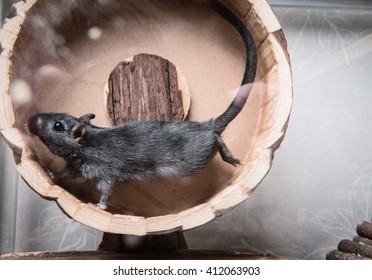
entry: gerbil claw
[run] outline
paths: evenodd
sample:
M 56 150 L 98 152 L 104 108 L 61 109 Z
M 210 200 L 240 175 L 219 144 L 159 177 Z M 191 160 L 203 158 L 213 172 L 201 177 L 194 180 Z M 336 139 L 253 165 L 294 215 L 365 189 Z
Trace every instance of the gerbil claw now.
M 236 158 L 234 157 L 230 157 L 232 158 L 224 158 L 224 162 L 225 161 L 231 164 L 236 167 L 239 165 L 240 165 L 240 161 Z
M 57 180 L 56 179 L 56 176 L 53 174 L 55 173 L 53 173 L 48 169 L 45 170 L 47 174 L 52 180 L 53 181 Z
M 236 167 L 236 166 L 240 164 L 240 161 L 236 158 L 235 158 L 227 147 L 223 140 L 218 136 L 217 137 L 217 141 L 219 145 L 219 151 L 221 156 L 223 160 L 231 164 Z
M 93 203 L 88 203 L 88 205 L 91 205 L 97 208 L 102 210 L 106 210 L 107 208 L 107 206 L 100 203 L 95 203 L 97 204 Z

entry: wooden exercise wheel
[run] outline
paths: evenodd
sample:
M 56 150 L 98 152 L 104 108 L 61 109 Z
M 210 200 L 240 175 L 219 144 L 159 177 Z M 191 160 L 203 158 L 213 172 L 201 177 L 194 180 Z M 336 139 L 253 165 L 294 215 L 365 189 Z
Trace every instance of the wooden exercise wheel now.
M 110 74 L 119 63 L 140 54 L 151 54 L 169 61 L 175 68 L 176 92 L 180 93 L 184 115 L 179 118 L 200 121 L 216 117 L 225 110 L 233 98 L 232 90 L 240 86 L 245 66 L 245 50 L 239 33 L 225 20 L 211 8 L 208 1 L 157 0 L 97 1 L 82 1 L 30 0 L 25 2 L 21 1 L 14 6 L 0 33 L 1 50 L 0 63 L 0 131 L 13 151 L 18 172 L 33 189 L 44 198 L 55 200 L 67 215 L 79 222 L 105 232 L 138 235 L 156 234 L 178 230 L 187 230 L 204 224 L 225 213 L 249 197 L 270 169 L 274 152 L 279 146 L 284 136 L 292 103 L 292 84 L 290 64 L 284 35 L 267 1 L 241 0 L 220 1 L 243 22 L 251 33 L 257 47 L 258 61 L 256 80 L 250 96 L 243 110 L 222 135 L 230 149 L 243 163 L 235 168 L 216 156 L 205 170 L 193 177 L 130 183 L 116 188 L 106 211 L 95 207 L 90 203 L 98 200 L 98 193 L 92 184 L 80 181 L 63 186 L 57 185 L 51 180 L 46 170 L 55 171 L 64 163 L 54 156 L 41 144 L 24 134 L 24 125 L 32 114 L 38 112 L 64 112 L 78 117 L 86 113 L 93 113 L 97 116 L 92 122 L 96 125 L 106 127 L 111 126 L 107 105 L 107 84 Z

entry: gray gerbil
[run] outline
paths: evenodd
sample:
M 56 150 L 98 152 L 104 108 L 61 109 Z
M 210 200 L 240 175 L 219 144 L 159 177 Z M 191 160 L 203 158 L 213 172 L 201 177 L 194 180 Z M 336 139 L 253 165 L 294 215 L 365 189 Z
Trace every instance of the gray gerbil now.
M 95 183 L 101 195 L 97 207 L 105 209 L 114 187 L 118 184 L 131 181 L 192 175 L 204 168 L 218 151 L 224 161 L 234 165 L 239 164 L 239 160 L 233 156 L 220 136 L 230 121 L 234 119 L 243 107 L 251 89 L 250 84 L 240 88 L 239 92 L 227 110 L 220 116 L 214 119 L 203 122 L 186 121 L 174 122 L 151 121 L 127 123 L 113 128 L 101 128 L 90 124 L 90 120 L 94 118 L 94 114 L 86 114 L 79 118 L 62 113 L 38 113 L 30 117 L 27 125 L 28 131 L 35 135 L 55 154 L 66 160 L 67 166 L 53 177 L 59 180 L 82 177 Z
M 217 0 L 210 0 L 211 7 L 234 26 L 243 39 L 247 54 L 246 67 L 241 87 L 232 103 L 222 115 L 214 119 L 203 122 L 186 121 L 182 122 L 163 122 L 159 121 L 133 122 L 110 128 L 101 128 L 90 124 L 90 120 L 94 118 L 94 114 L 86 114 L 79 118 L 60 113 L 39 113 L 32 116 L 29 120 L 27 125 L 30 132 L 40 138 L 50 151 L 66 160 L 67 165 L 64 170 L 53 176 L 58 179 L 67 179 L 81 177 L 88 179 L 95 183 L 101 195 L 97 207 L 105 209 L 114 187 L 118 184 L 131 181 L 181 176 L 190 176 L 203 169 L 218 151 L 224 161 L 234 165 L 239 164 L 239 160 L 233 156 L 220 136 L 224 129 L 238 114 L 244 106 L 251 90 L 256 73 L 257 57 L 254 41 L 244 24 L 231 12 Z

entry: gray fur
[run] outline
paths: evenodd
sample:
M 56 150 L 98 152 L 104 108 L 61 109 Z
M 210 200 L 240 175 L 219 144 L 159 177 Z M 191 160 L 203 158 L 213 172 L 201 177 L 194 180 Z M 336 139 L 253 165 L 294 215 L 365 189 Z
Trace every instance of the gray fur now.
M 159 121 L 133 122 L 110 128 L 101 128 L 93 125 L 89 122 L 95 115 L 87 114 L 79 118 L 61 113 L 38 113 L 29 118 L 27 130 L 36 136 L 55 154 L 66 160 L 67 164 L 66 168 L 53 176 L 60 180 L 82 177 L 95 183 L 101 195 L 98 207 L 106 208 L 106 204 L 115 186 L 119 184 L 132 181 L 193 175 L 204 168 L 219 150 L 223 160 L 235 165 L 240 161 L 233 156 L 220 136 L 222 132 L 228 124 L 242 109 L 251 90 L 251 85 L 242 86 L 237 95 L 225 113 L 218 118 L 202 122 L 185 121 L 181 122 L 163 122 Z

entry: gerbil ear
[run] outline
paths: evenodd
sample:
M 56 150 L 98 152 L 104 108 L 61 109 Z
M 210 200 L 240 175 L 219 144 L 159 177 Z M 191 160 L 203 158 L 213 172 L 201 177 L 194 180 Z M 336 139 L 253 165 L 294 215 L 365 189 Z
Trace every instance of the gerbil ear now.
M 89 124 L 90 120 L 95 118 L 95 115 L 91 113 L 87 113 L 89 114 L 86 114 L 82 116 L 79 119 L 78 117 L 78 121 L 86 124 Z
M 80 123 L 80 124 L 75 125 L 72 130 L 71 135 L 74 140 L 80 145 L 84 144 L 83 143 L 86 131 L 85 125 Z

